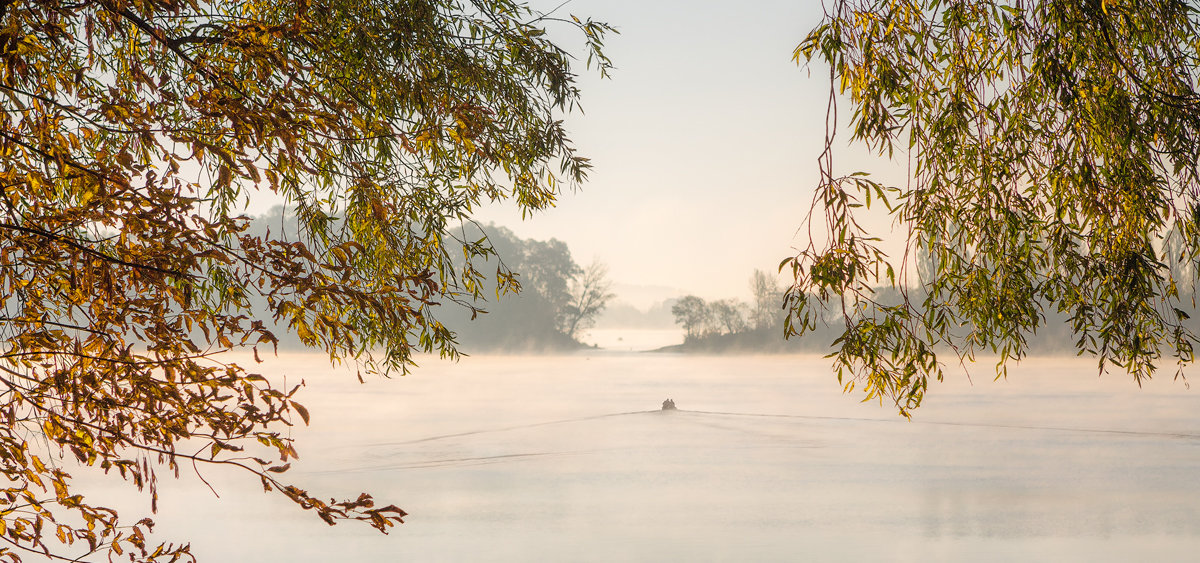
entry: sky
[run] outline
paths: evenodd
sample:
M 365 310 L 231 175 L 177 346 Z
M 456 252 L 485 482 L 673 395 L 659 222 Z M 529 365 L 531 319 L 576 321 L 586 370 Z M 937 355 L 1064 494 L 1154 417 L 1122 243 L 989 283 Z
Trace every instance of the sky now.
M 477 218 L 508 227 L 523 238 L 563 240 L 581 265 L 597 259 L 607 264 L 621 299 L 636 303 L 635 288 L 644 295 L 695 294 L 708 299 L 749 298 L 749 280 L 755 268 L 772 271 L 808 239 L 798 233 L 818 178 L 816 160 L 823 144 L 825 107 L 829 85 L 826 71 L 797 66 L 791 59 L 794 48 L 821 19 L 822 7 L 817 0 L 722 2 L 710 0 L 572 0 L 556 13 L 591 17 L 615 25 L 620 33 L 606 39 L 607 51 L 616 67 L 608 80 L 579 67 L 583 110 L 567 117 L 568 130 L 581 154 L 592 159 L 594 169 L 580 190 L 563 194 L 556 206 L 524 220 L 513 203 L 483 208 Z M 550 10 L 559 3 L 537 1 L 534 6 Z M 563 36 L 568 47 L 580 44 L 574 37 Z
M 571 14 L 609 23 L 620 32 L 606 37 L 606 51 L 616 67 L 606 80 L 580 62 L 576 69 L 584 109 L 565 116 L 568 132 L 580 155 L 591 159 L 593 168 L 586 183 L 562 194 L 554 207 L 525 218 L 512 200 L 479 208 L 475 220 L 507 227 L 521 238 L 564 241 L 581 267 L 598 260 L 607 266 L 619 300 L 646 309 L 668 298 L 692 294 L 707 299 L 751 299 L 750 279 L 755 269 L 776 273 L 781 261 L 808 245 L 808 232 L 801 230 L 819 178 L 817 158 L 823 148 L 829 87 L 827 66 L 797 64 L 791 58 L 796 47 L 823 18 L 821 0 L 748 0 L 736 3 L 707 0 L 566 0 L 530 0 L 532 6 L 566 19 Z M 841 133 L 835 163 L 839 172 L 876 168 L 865 150 L 848 148 Z M 583 54 L 583 38 L 566 25 L 549 23 L 548 30 L 564 48 Z M 247 210 L 253 214 L 266 213 L 280 201 L 260 194 Z M 786 272 L 778 277 L 785 286 L 792 280 Z

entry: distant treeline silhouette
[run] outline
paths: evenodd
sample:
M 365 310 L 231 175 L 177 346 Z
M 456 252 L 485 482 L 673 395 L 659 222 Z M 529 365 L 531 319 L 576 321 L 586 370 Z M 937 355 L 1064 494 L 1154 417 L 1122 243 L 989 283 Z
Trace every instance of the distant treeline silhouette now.
M 843 336 L 846 325 L 843 310 L 836 297 L 821 302 L 824 313 L 816 327 L 800 337 L 784 338 L 783 321 L 787 314 L 781 308 L 783 290 L 767 281 L 766 273 L 755 271 L 755 283 L 763 284 L 755 288 L 755 304 L 751 306 L 734 299 L 707 301 L 692 295 L 677 300 L 672 309 L 677 324 L 686 331 L 684 343 L 662 349 L 668 351 L 710 353 L 729 353 L 832 352 L 837 339 Z M 1079 339 L 1096 336 L 1075 334 L 1072 329 L 1072 320 L 1068 314 L 1044 306 L 1041 312 L 1043 322 L 1036 332 L 1026 335 L 1026 354 L 1039 356 L 1060 355 L 1077 355 Z M 873 299 L 881 307 L 900 305 L 906 300 L 919 315 L 926 292 L 920 287 L 907 289 L 904 293 L 894 288 L 877 288 Z M 1200 312 L 1192 308 L 1188 311 L 1177 311 L 1185 326 L 1200 335 Z M 983 354 L 996 353 L 985 343 L 977 344 L 977 352 Z M 971 331 L 971 326 L 962 326 L 958 330 L 965 335 Z
M 585 268 L 577 265 L 566 244 L 556 239 L 545 241 L 522 239 L 505 227 L 467 223 L 445 234 L 456 243 L 467 241 L 491 246 L 495 252 L 485 261 L 475 260 L 471 267 L 480 273 L 482 299 L 470 299 L 467 278 L 461 274 L 467 266 L 460 253 L 453 262 L 459 277 L 447 282 L 460 285 L 460 299 L 439 304 L 435 317 L 454 333 L 460 351 L 465 353 L 502 351 L 515 353 L 561 351 L 584 347 L 577 338 L 591 326 L 613 297 L 605 265 L 595 262 Z M 299 227 L 294 215 L 283 215 L 281 206 L 251 221 L 251 232 L 271 232 L 274 237 L 286 240 L 296 238 Z M 304 347 L 295 334 L 276 322 L 268 323 L 281 349 L 298 349 Z M 252 294 L 247 297 L 258 302 L 256 308 L 267 312 L 268 306 L 261 296 Z
M 585 268 L 578 265 L 566 244 L 556 238 L 545 241 L 520 238 L 507 228 L 490 224 L 485 227 L 468 222 L 457 235 L 467 240 L 487 239 L 497 253 L 486 265 L 475 264 L 476 268 L 484 272 L 495 270 L 503 280 L 511 271 L 521 290 L 514 293 L 496 285 L 496 274 L 485 281 L 484 300 L 469 303 L 483 312 L 473 316 L 470 307 L 449 307 L 441 316 L 443 322 L 455 332 L 461 350 L 467 353 L 484 351 L 514 353 L 564 351 L 584 347 L 577 338 L 592 325 L 614 296 L 603 264 L 595 262 Z
M 707 301 L 695 295 L 687 295 L 675 301 L 671 308 L 676 324 L 685 330 L 685 340 L 683 344 L 667 347 L 662 351 L 703 352 L 709 353 L 744 352 L 748 353 L 803 351 L 827 348 L 832 340 L 821 341 L 818 337 L 804 340 L 784 340 L 783 324 L 786 314 L 782 307 L 784 290 L 775 277 L 762 270 L 755 270 L 750 280 L 750 286 L 753 302 L 748 304 L 737 299 L 726 299 Z

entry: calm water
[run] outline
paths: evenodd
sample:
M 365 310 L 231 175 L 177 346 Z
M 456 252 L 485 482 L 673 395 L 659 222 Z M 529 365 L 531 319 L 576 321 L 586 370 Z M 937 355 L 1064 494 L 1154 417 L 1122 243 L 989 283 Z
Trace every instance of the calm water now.
M 1189 560 L 1200 546 L 1200 394 L 1166 377 L 1140 389 L 1121 376 L 1096 377 L 1094 363 L 1071 360 L 1026 362 L 1004 382 L 991 382 L 986 366 L 978 367 L 974 387 L 961 377 L 935 387 L 913 423 L 896 417 L 894 409 L 842 394 L 824 359 L 809 357 L 705 357 L 596 351 L 560 357 L 470 357 L 457 365 L 430 359 L 410 377 L 357 384 L 345 371 L 325 368 L 319 356 L 293 355 L 264 368 L 305 379 L 313 426 L 296 431 L 302 458 L 289 473 L 298 485 L 325 496 L 352 497 L 365 490 L 412 513 L 405 523 L 385 537 L 362 525 L 329 527 L 277 495 L 264 495 L 254 481 L 213 470 L 204 473 L 223 496 L 218 500 L 192 474 L 163 485 L 156 539 L 190 540 L 201 561 L 682 560 L 946 561 Z M 148 505 L 110 492 L 114 504 L 144 509 Z M 681 411 L 656 411 L 669 396 Z

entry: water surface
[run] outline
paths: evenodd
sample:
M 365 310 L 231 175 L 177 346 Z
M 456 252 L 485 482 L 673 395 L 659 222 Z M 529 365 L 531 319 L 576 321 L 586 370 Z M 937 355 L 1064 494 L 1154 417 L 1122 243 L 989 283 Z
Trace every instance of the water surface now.
M 157 538 L 190 539 L 201 561 L 610 560 L 1062 561 L 1188 560 L 1200 547 L 1200 416 L 1200 395 L 1167 377 L 1140 388 L 1121 376 L 1096 377 L 1095 364 L 1072 360 L 1027 362 L 1002 382 L 992 382 L 985 366 L 976 369 L 974 386 L 961 376 L 935 386 L 912 422 L 897 417 L 895 409 L 842 393 L 825 359 L 801 356 L 715 357 L 594 351 L 558 357 L 471 357 L 458 364 L 429 359 L 412 376 L 358 385 L 351 374 L 325 367 L 319 356 L 288 355 L 263 368 L 307 380 L 303 397 L 313 416 L 311 427 L 295 431 L 302 458 L 288 475 L 301 486 L 324 496 L 351 497 L 365 490 L 412 513 L 386 537 L 364 526 L 346 523 L 332 528 L 242 476 L 205 470 L 223 498 L 218 499 L 192 475 L 163 486 Z M 665 398 L 675 399 L 679 412 L 657 411 Z

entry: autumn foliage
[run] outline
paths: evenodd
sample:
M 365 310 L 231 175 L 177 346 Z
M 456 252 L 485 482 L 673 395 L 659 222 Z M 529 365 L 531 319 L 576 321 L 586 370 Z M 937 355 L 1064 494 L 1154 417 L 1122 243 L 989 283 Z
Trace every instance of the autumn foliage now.
M 1194 2 L 1105 0 L 971 0 L 834 0 L 822 21 L 795 50 L 795 60 L 821 66 L 828 74 L 827 133 L 812 211 L 804 221 L 812 241 L 783 263 L 796 280 L 787 295 L 789 335 L 804 334 L 833 320 L 843 328 L 834 345 L 835 369 L 847 390 L 858 386 L 868 399 L 892 402 L 905 416 L 922 403 L 931 380 L 942 381 L 946 366 L 971 364 L 981 354 L 996 356 L 996 377 L 1005 377 L 1008 362 L 1021 360 L 1057 323 L 1069 326 L 1074 352 L 1097 359 L 1098 371 L 1121 370 L 1139 384 L 1169 365 L 1178 379 L 1197 358 L 1196 296 L 1200 233 L 1200 12 Z M 893 184 L 835 166 L 839 130 L 893 163 L 901 178 Z M 879 286 L 899 292 L 901 299 L 889 303 Z M 904 241 L 903 250 L 887 249 L 884 239 Z
M 116 472 L 154 500 L 157 471 L 217 464 L 239 468 L 326 521 L 362 520 L 383 531 L 402 520 L 403 509 L 376 505 L 368 495 L 344 501 L 323 500 L 282 480 L 297 452 L 285 429 L 310 418 L 295 393 L 220 355 L 243 347 L 257 355 L 272 352 L 279 326 L 338 360 L 353 360 L 367 373 L 407 369 L 416 350 L 454 356 L 453 335 L 435 316 L 438 304 L 465 301 L 478 291 L 483 273 L 454 264 L 459 251 L 469 259 L 488 255 L 487 241 L 455 241 L 452 228 L 482 202 L 510 198 L 527 210 L 551 204 L 563 184 L 582 180 L 588 162 L 575 154 L 559 120 L 578 100 L 570 56 L 545 36 L 545 26 L 558 22 L 583 34 L 590 63 L 608 69 L 600 44 L 606 25 L 569 17 L 560 20 L 505 0 L 420 0 L 398 1 L 0 0 L 0 338 L 0 541 L 0 561 L 33 551 L 67 559 L 94 554 L 149 560 L 191 559 L 187 546 L 150 543 L 150 520 L 128 521 L 73 488 L 70 470 Z M 299 232 L 252 234 L 241 211 L 254 193 L 273 193 L 299 221 Z

